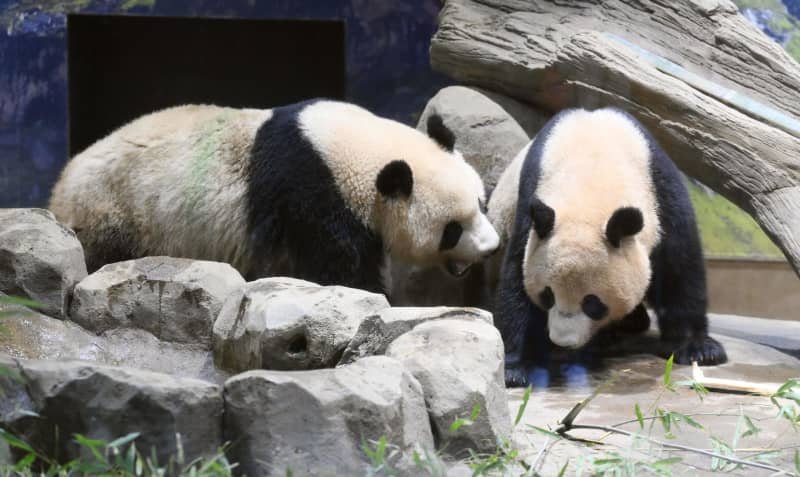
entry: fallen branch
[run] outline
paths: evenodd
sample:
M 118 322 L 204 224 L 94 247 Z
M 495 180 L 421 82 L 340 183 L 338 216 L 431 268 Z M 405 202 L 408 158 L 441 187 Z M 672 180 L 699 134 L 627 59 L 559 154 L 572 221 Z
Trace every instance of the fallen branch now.
M 609 433 L 619 434 L 634 438 L 638 437 L 646 439 L 649 442 L 667 448 L 691 452 L 746 466 L 768 470 L 781 474 L 785 474 L 787 472 L 777 467 L 761 463 L 724 455 L 698 448 L 665 442 L 611 426 L 573 424 L 579 413 L 580 413 L 598 393 L 602 386 L 598 386 L 598 388 L 588 397 L 575 405 L 560 422 L 560 424 L 553 432 L 569 440 L 583 440 L 567 434 L 570 430 L 581 429 L 599 430 Z
M 614 427 L 598 425 L 591 425 L 571 424 L 568 429 L 561 425 L 555 432 L 567 439 L 573 440 L 573 437 L 566 434 L 568 431 L 576 429 L 587 429 L 604 431 L 610 433 L 621 434 L 630 437 L 638 437 L 643 438 L 654 444 L 668 448 L 691 452 L 746 466 L 768 470 L 785 475 L 786 471 L 780 468 L 761 463 L 724 455 L 698 448 L 665 442 Z

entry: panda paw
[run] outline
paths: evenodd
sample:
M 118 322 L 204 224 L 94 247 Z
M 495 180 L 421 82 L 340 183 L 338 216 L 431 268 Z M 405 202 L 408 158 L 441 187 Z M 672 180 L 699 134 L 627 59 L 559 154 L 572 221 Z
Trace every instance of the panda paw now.
M 708 336 L 704 336 L 699 338 L 693 338 L 689 340 L 674 352 L 674 362 L 680 364 L 690 364 L 695 361 L 701 366 L 708 366 L 722 364 L 727 362 L 727 356 L 724 348 L 721 343 Z
M 506 387 L 510 388 L 515 387 L 524 387 L 528 385 L 528 381 L 527 368 L 524 366 L 509 366 L 507 363 L 505 371 L 505 379 Z

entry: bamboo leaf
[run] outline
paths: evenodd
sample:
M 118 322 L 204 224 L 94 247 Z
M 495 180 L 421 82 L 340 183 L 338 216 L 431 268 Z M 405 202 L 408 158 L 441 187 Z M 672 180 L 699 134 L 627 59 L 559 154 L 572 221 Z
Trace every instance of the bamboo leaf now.
M 640 429 L 643 430 L 644 428 L 644 420 L 640 407 L 638 403 L 635 403 L 635 412 L 637 420 L 640 426 Z

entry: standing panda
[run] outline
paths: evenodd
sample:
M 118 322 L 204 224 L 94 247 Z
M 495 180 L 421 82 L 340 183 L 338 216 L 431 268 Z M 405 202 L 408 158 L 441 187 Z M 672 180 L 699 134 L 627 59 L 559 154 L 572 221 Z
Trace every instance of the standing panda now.
M 526 386 L 531 365 L 546 365 L 551 344 L 574 349 L 582 347 L 601 329 L 625 324 L 642 332 L 649 327 L 649 318 L 642 302 L 647 301 L 657 314 L 661 337 L 674 351 L 677 363 L 721 364 L 728 360 L 723 346 L 708 335 L 706 288 L 703 257 L 693 210 L 679 171 L 652 137 L 633 117 L 617 109 L 584 110 L 571 108 L 553 117 L 510 167 L 521 172 L 501 179 L 488 207 L 499 232 L 510 231 L 496 292 L 495 323 L 501 332 L 506 350 L 506 381 L 509 386 Z M 516 201 L 508 200 L 509 188 L 517 188 Z M 514 207 L 516 215 L 500 209 Z
M 163 255 L 229 262 L 248 279 L 279 275 L 290 276 L 324 284 L 336 284 L 385 293 L 388 258 L 424 265 L 440 265 L 456 276 L 498 249 L 498 236 L 482 211 L 485 199 L 482 180 L 454 148 L 454 136 L 435 115 L 427 123 L 429 136 L 400 123 L 376 116 L 353 104 L 324 100 L 312 100 L 269 110 L 235 109 L 204 105 L 188 105 L 166 109 L 134 120 L 89 147 L 69 162 L 53 190 L 50 208 L 59 220 L 75 230 L 84 247 L 91 271 L 107 263 L 150 255 Z

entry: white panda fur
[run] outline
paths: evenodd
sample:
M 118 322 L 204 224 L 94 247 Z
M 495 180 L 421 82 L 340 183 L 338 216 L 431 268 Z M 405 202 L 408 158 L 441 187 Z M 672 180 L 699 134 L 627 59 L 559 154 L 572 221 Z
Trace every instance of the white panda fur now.
M 653 302 L 663 338 L 676 341 L 676 361 L 698 360 L 702 364 L 715 364 L 726 361 L 723 347 L 707 335 L 705 281 L 699 237 L 687 193 L 676 168 L 645 129 L 632 117 L 616 109 L 587 110 L 566 110 L 553 118 L 509 166 L 508 175 L 501 178 L 489 204 L 489 215 L 502 238 L 509 237 L 496 294 L 495 320 L 503 335 L 507 354 L 507 382 L 513 386 L 527 383 L 523 361 L 546 359 L 548 342 L 574 349 L 587 344 L 601 328 L 644 312 L 642 301 Z M 632 233 L 609 235 L 609 228 L 630 220 L 639 222 Z M 603 312 L 592 318 L 586 314 L 586 299 Z
M 178 106 L 140 117 L 95 143 L 68 163 L 54 189 L 49 206 L 58 219 L 75 230 L 85 247 L 91 270 L 109 262 L 146 255 L 165 255 L 231 262 L 247 278 L 283 274 L 327 284 L 334 283 L 384 292 L 385 256 L 426 266 L 441 265 L 458 274 L 496 249 L 498 237 L 479 207 L 485 196 L 481 179 L 453 148 L 452 135 L 435 117 L 430 126 L 431 138 L 401 123 L 376 116 L 359 106 L 336 101 L 312 100 L 269 110 L 237 109 L 205 105 Z M 457 221 L 463 231 L 451 248 L 439 249 L 446 224 Z M 384 186 L 392 188 L 387 194 L 378 190 L 381 172 Z

